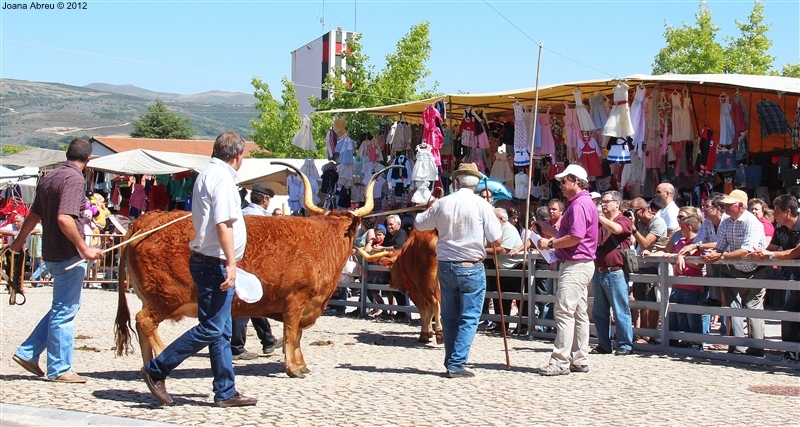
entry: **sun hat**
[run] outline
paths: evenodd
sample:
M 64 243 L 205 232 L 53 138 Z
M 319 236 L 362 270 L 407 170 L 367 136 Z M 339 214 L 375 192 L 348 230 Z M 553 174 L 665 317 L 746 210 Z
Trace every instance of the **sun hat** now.
M 746 206 L 748 202 L 748 197 L 747 193 L 741 190 L 734 190 L 726 196 L 720 202 L 724 204 L 730 204 L 741 203 Z
M 563 180 L 567 175 L 573 175 L 582 180 L 588 180 L 588 175 L 584 168 L 578 165 L 574 164 L 569 164 L 564 171 L 554 176 L 559 181 Z
M 455 179 L 462 175 L 469 175 L 474 176 L 479 178 L 483 178 L 484 176 L 478 169 L 476 163 L 461 163 L 458 169 L 452 173 L 452 178 Z
M 602 195 L 600 193 L 596 192 L 590 192 L 590 195 L 592 199 L 598 198 L 602 198 Z

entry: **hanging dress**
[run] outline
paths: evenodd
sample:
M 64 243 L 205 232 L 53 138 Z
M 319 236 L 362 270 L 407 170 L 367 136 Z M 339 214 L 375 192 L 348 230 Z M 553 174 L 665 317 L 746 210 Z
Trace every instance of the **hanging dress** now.
M 740 135 L 748 130 L 748 118 L 746 106 L 741 96 L 738 92 L 733 95 L 733 103 L 731 108 L 732 118 L 734 125 L 734 130 L 735 134 L 733 143 L 734 149 L 738 148 L 738 140 Z
M 577 157 L 577 144 L 581 137 L 581 131 L 576 109 L 569 109 L 565 101 L 564 114 L 565 112 L 565 124 L 564 133 L 568 158 L 572 160 Z
M 731 104 L 728 96 L 724 93 L 719 97 L 720 101 L 720 128 L 718 144 L 726 147 L 727 148 L 733 145 L 735 136 L 735 131 L 733 119 L 731 113 Z
M 576 87 L 573 91 L 573 93 L 576 105 L 576 110 L 581 130 L 587 132 L 591 132 L 595 130 L 595 126 L 593 120 L 590 115 L 583 103 L 582 96 L 582 92 Z M 576 145 L 577 147 L 577 140 Z
M 465 117 L 462 121 L 460 128 L 461 136 L 461 144 L 464 146 L 473 148 L 477 147 L 478 143 L 476 132 L 476 128 L 474 120 L 472 117 Z
M 412 181 L 418 182 L 425 181 L 438 181 L 438 169 L 431 151 L 432 151 L 432 147 L 426 143 L 424 143 L 417 146 L 416 150 L 417 152 L 416 160 L 412 170 Z
M 495 179 L 499 181 L 504 182 L 512 181 L 515 178 L 509 164 L 507 155 L 504 151 L 500 151 L 495 154 L 495 160 L 492 166 L 490 174 L 490 178 Z
M 629 87 L 625 84 L 620 82 L 614 88 L 614 104 L 603 131 L 603 135 L 613 137 L 624 138 L 633 134 L 633 126 L 631 122 L 630 111 L 628 103 L 628 91 Z
M 681 120 L 680 135 L 681 141 L 695 141 L 692 123 L 692 114 L 693 109 L 690 95 L 687 90 L 684 90 L 683 107 L 681 112 L 682 116 Z
M 534 149 L 534 153 L 538 155 L 551 155 L 555 153 L 555 143 L 551 126 L 551 108 L 548 106 L 547 112 L 538 115 L 538 123 L 537 130 L 541 128 L 540 135 L 540 145 L 538 149 Z
M 671 142 L 679 142 L 684 140 L 681 138 L 682 118 L 683 120 L 682 110 L 682 106 L 681 102 L 680 95 L 677 91 L 673 91 L 673 92 L 670 96 L 670 103 L 672 108 L 671 123 L 672 128 L 671 137 Z
M 586 170 L 588 177 L 603 177 L 603 172 L 600 159 L 601 151 L 597 142 L 593 136 L 582 137 L 579 143 L 578 155 L 584 168 Z
M 515 182 L 514 193 L 514 197 L 518 199 L 526 199 L 528 194 L 530 181 L 527 174 L 521 172 L 516 174 L 514 178 Z
M 605 106 L 605 102 L 606 98 L 601 92 L 589 99 L 589 104 L 590 108 L 589 112 L 594 124 L 594 130 L 598 130 L 603 128 L 608 119 L 608 113 Z
M 642 146 L 645 140 L 646 130 L 645 104 L 646 100 L 646 88 L 641 84 L 637 86 L 635 95 L 631 107 L 631 120 L 634 130 L 633 141 L 636 152 L 639 157 L 643 157 L 643 153 Z
M 610 148 L 607 159 L 610 163 L 617 164 L 626 164 L 631 162 L 631 155 L 626 138 L 622 138 L 612 137 L 609 141 Z
M 520 167 L 528 166 L 530 162 L 530 150 L 529 141 L 526 140 L 528 133 L 525 121 L 523 107 L 521 103 L 515 101 L 514 108 L 515 117 L 514 128 L 514 165 Z
M 526 145 L 530 146 L 531 142 L 536 140 L 534 134 L 533 136 L 534 128 L 533 123 L 534 125 L 535 116 L 534 112 L 530 109 L 525 109 L 523 106 L 523 115 L 524 121 L 526 128 L 527 133 L 526 134 Z

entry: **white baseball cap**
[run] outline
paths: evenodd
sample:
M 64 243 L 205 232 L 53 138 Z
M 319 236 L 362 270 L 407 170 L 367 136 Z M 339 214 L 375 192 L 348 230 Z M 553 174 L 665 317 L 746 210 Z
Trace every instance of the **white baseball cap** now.
M 576 164 L 569 164 L 564 171 L 556 175 L 555 174 L 555 178 L 560 181 L 564 179 L 568 175 L 573 175 L 580 179 L 584 180 L 588 180 L 588 175 L 584 168 Z
M 590 195 L 592 199 L 598 198 L 602 198 L 602 195 L 600 193 L 596 192 L 590 192 Z

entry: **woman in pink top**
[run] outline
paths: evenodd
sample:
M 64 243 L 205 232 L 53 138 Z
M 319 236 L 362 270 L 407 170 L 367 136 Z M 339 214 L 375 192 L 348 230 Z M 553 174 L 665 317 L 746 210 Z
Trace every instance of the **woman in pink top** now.
M 659 251 L 651 253 L 644 251 L 642 256 L 657 256 L 676 257 L 676 261 L 673 266 L 675 276 L 703 277 L 702 265 L 685 261 L 685 256 L 697 256 L 701 252 L 697 250 L 691 253 L 679 254 L 680 250 L 685 246 L 692 245 L 703 220 L 701 212 L 695 207 L 687 206 L 680 209 L 677 217 L 680 228 L 680 239 L 676 241 L 672 239 L 663 252 Z M 669 330 L 703 334 L 702 314 L 685 313 L 670 309 L 669 316 Z M 669 300 L 670 303 L 690 305 L 697 305 L 703 294 L 703 286 L 688 284 L 674 284 Z M 680 346 L 678 339 L 669 339 L 669 346 Z M 682 342 L 699 348 L 699 344 L 687 340 Z
M 768 242 L 774 234 L 775 230 L 773 222 L 774 219 L 772 211 L 763 200 L 755 198 L 748 200 L 748 210 L 755 216 L 756 216 L 763 225 L 765 234 Z

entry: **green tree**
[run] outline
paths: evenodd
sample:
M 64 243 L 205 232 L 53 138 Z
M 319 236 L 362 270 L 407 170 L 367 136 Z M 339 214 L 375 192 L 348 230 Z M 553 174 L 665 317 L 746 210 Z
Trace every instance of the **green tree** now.
M 134 131 L 129 135 L 136 138 L 177 139 L 192 139 L 194 135 L 195 131 L 191 125 L 188 118 L 183 117 L 172 111 L 166 106 L 162 100 L 157 99 L 153 105 L 147 107 L 148 112 L 132 122 L 134 126 Z
M 249 135 L 262 150 L 251 154 L 254 157 L 295 158 L 308 157 L 309 152 L 292 145 L 292 139 L 301 126 L 301 119 L 299 115 L 299 103 L 296 98 L 296 93 L 294 85 L 288 77 L 281 79 L 284 86 L 280 102 L 272 96 L 268 85 L 259 78 L 254 76 L 252 83 L 255 89 L 254 95 L 257 100 L 255 105 L 256 109 L 261 111 L 259 117 L 250 121 L 252 131 Z M 311 157 L 321 157 L 321 153 L 318 149 Z M 321 141 L 316 146 L 321 147 Z
M 4 144 L 0 150 L 0 152 L 4 155 L 10 155 L 18 153 L 23 150 L 27 147 L 14 145 Z
M 764 23 L 764 2 L 756 2 L 746 22 L 734 20 L 741 34 L 738 38 L 726 37 L 727 46 L 725 48 L 726 73 L 739 74 L 763 75 L 768 74 L 773 65 L 775 58 L 767 53 L 773 44 L 766 34 L 773 25 Z
M 679 28 L 665 23 L 664 37 L 667 45 L 659 51 L 653 64 L 653 74 L 664 74 L 668 73 L 685 74 L 721 73 L 725 70 L 724 49 L 716 40 L 716 35 L 720 28 L 712 23 L 712 11 L 705 2 L 701 2 L 699 11 L 695 16 L 695 25 L 684 24 Z
M 658 52 L 653 63 L 653 74 L 675 73 L 682 74 L 710 74 L 727 73 L 764 75 L 768 74 L 777 75 L 778 71 L 772 69 L 775 57 L 767 53 L 773 43 L 766 35 L 773 25 L 764 22 L 764 1 L 756 0 L 746 22 L 734 20 L 740 34 L 737 38 L 725 37 L 725 46 L 716 41 L 716 35 L 720 28 L 712 23 L 711 10 L 705 1 L 701 1 L 699 11 L 695 16 L 695 25 L 683 24 L 680 29 L 665 22 L 664 36 L 667 45 Z M 787 76 L 800 76 L 800 63 L 785 65 L 780 74 Z

